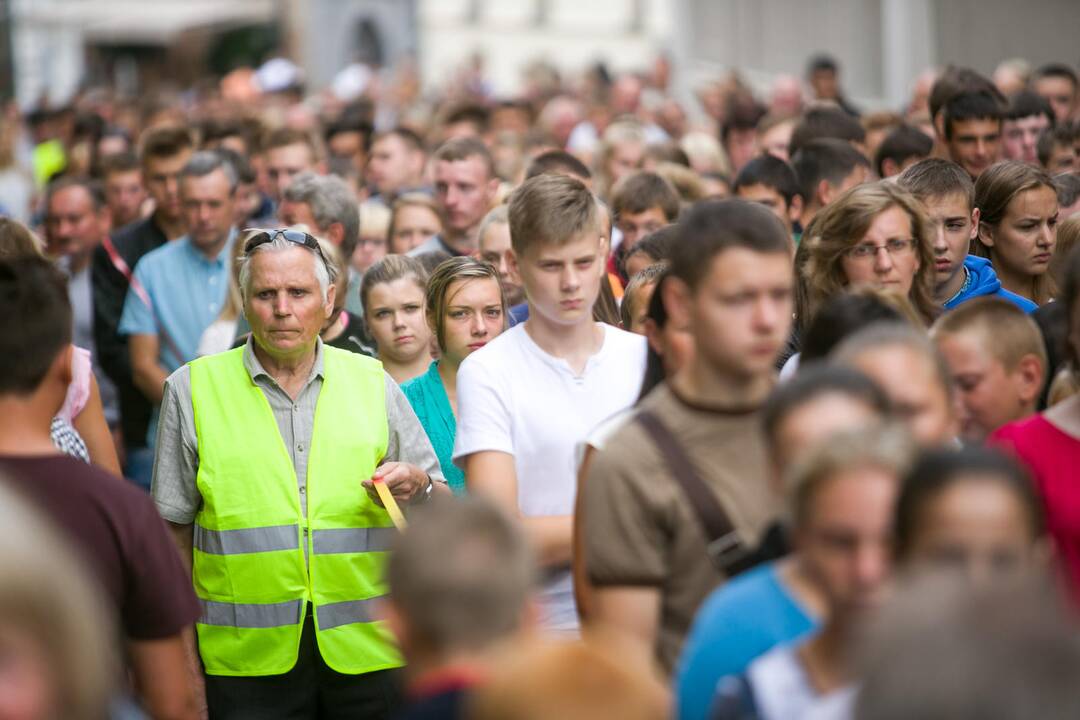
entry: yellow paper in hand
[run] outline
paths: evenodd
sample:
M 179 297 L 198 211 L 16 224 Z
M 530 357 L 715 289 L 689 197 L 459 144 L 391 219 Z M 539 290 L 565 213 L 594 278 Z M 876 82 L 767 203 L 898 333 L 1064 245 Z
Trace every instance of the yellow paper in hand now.
M 373 483 L 378 495 L 394 524 L 398 529 L 403 531 L 407 527 L 407 523 L 403 514 L 396 500 L 390 490 L 382 479 L 374 479 Z

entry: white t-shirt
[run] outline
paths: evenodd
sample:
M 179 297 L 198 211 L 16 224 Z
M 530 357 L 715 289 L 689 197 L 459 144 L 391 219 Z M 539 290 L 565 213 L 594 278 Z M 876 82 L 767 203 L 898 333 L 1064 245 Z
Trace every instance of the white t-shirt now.
M 820 696 L 813 687 L 796 653 L 797 643 L 774 649 L 756 660 L 749 667 L 747 673 L 761 720 L 851 720 L 857 686 L 850 685 Z
M 548 355 L 530 338 L 523 323 L 510 329 L 462 362 L 457 379 L 458 408 L 454 460 L 461 467 L 464 457 L 480 451 L 501 451 L 514 456 L 520 511 L 527 516 L 571 515 L 576 493 L 576 448 L 597 424 L 635 403 L 645 371 L 646 347 L 645 338 L 605 325 L 602 348 L 589 359 L 582 375 L 577 377 L 565 360 Z M 553 570 L 544 589 L 545 624 L 551 629 L 570 630 L 578 627 L 569 569 Z

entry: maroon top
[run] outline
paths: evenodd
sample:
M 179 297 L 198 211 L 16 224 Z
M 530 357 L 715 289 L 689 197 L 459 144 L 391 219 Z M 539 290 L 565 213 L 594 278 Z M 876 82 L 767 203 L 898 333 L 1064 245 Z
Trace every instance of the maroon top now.
M 1004 426 L 991 434 L 990 443 L 1011 449 L 1030 470 L 1043 501 L 1048 532 L 1055 542 L 1057 552 L 1075 599 L 1080 600 L 1080 474 L 1076 471 L 1080 463 L 1080 440 L 1064 432 L 1039 415 L 1033 416 Z
M 73 545 L 91 565 L 91 571 L 118 612 L 120 625 L 126 637 L 135 640 L 153 640 L 177 635 L 199 617 L 200 609 L 193 591 L 190 575 L 185 569 L 165 524 L 147 494 L 133 485 L 93 466 L 64 455 L 25 457 L 0 456 L 0 470 L 13 486 L 41 508 L 73 540 Z

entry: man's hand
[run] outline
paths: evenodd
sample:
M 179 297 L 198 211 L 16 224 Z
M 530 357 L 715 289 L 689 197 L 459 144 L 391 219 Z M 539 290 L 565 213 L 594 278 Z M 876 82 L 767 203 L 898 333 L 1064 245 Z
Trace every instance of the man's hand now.
M 388 462 L 378 467 L 372 479 L 364 481 L 363 485 L 372 499 L 382 505 L 374 486 L 374 479 L 381 479 L 394 497 L 399 502 L 408 502 L 422 493 L 428 486 L 432 482 L 426 473 L 414 465 L 398 462 Z

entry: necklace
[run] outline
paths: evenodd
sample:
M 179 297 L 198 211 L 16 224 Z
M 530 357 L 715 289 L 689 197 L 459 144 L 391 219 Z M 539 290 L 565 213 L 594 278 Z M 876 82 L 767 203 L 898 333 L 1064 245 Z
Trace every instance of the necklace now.
M 964 274 L 964 281 L 960 289 L 950 298 L 946 301 L 945 305 L 947 305 L 963 295 L 968 291 L 969 291 L 972 284 L 972 277 L 966 266 L 962 267 Z

